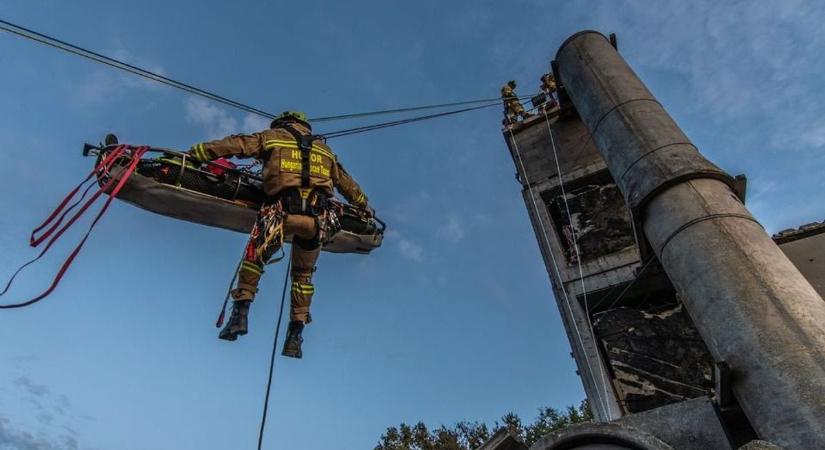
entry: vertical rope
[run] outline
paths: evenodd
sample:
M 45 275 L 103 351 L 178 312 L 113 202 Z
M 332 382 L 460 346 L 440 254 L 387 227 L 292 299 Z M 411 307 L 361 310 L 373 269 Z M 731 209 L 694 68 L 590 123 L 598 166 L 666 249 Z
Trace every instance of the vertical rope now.
M 590 323 L 589 308 L 587 301 L 587 291 L 585 285 L 580 252 L 577 241 L 577 236 L 573 222 L 566 193 L 564 186 L 564 182 L 552 131 L 546 110 L 542 110 L 546 122 L 553 152 L 554 160 L 557 170 L 557 175 L 559 180 L 559 184 L 565 206 L 566 213 L 572 236 L 577 262 L 585 308 L 588 321 L 592 332 L 592 324 Z
M 580 330 L 576 323 L 571 304 L 568 294 L 563 282 L 557 261 L 553 252 L 549 250 L 550 244 L 546 227 L 540 213 L 535 197 L 519 148 L 511 128 L 510 127 L 509 132 L 519 165 L 524 176 L 524 180 L 538 221 L 542 232 L 542 236 L 547 246 L 554 270 L 558 278 L 566 306 L 570 314 L 572 324 L 581 348 L 584 350 L 584 345 Z M 596 392 L 598 399 L 598 404 L 604 416 L 608 416 L 608 410 L 606 401 L 603 397 L 598 387 L 600 385 L 594 376 L 593 368 L 588 358 L 585 358 L 589 376 L 596 387 Z
M 549 135 L 555 163 L 557 170 L 557 174 L 568 221 L 573 239 L 573 246 L 575 251 L 583 298 L 587 323 L 592 336 L 595 338 L 595 334 L 590 316 L 587 298 L 587 291 L 584 279 L 581 257 L 578 244 L 577 237 L 571 214 L 568 200 L 566 194 L 562 172 L 560 166 L 557 149 L 555 143 L 551 125 L 546 110 L 543 110 L 543 112 Z M 607 391 L 608 381 L 600 365 L 599 371 L 605 390 Z
M 270 360 L 269 371 L 264 403 L 261 420 L 257 445 L 257 449 L 261 450 L 266 422 L 273 375 L 276 356 L 278 339 L 284 311 L 285 300 L 291 267 L 291 254 L 292 250 L 290 246 L 290 258 L 285 273 L 282 295 L 274 337 Z

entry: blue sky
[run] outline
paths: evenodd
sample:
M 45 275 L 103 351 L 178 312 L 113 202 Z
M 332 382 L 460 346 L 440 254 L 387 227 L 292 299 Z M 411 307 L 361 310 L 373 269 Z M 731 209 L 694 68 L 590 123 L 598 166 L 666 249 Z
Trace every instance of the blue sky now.
M 582 28 L 618 33 L 622 54 L 710 160 L 731 172 L 750 176 L 749 206 L 770 232 L 825 218 L 825 136 L 823 4 L 812 1 L 721 2 L 539 1 L 406 2 L 8 1 L 0 5 L 0 17 L 138 64 L 267 110 L 302 109 L 315 116 L 496 96 L 501 83 L 515 77 L 524 92 L 533 90 L 562 40 Z M 383 248 L 369 256 L 323 254 L 316 278 L 317 294 L 302 361 L 280 359 L 272 397 L 266 449 L 371 448 L 387 426 L 421 419 L 433 426 L 462 419 L 492 420 L 511 410 L 531 419 L 540 406 L 564 407 L 584 397 L 499 127 L 499 111 L 495 109 L 344 138 L 331 144 L 391 227 Z M 171 220 L 116 202 L 53 297 L 33 307 L 0 313 L 0 449 L 203 449 L 254 448 L 283 267 L 270 268 L 251 316 L 252 333 L 232 345 L 218 340 L 212 325 L 245 236 Z M 92 161 L 80 157 L 81 145 L 114 130 L 127 142 L 183 148 L 202 140 L 265 126 L 265 121 L 0 33 L 0 180 L 0 274 L 8 274 L 33 253 L 25 244 L 28 233 L 88 170 Z M 5 301 L 22 299 L 45 286 L 74 241 L 68 236 L 49 259 L 25 274 Z M 316 129 L 326 131 L 349 125 L 342 123 Z

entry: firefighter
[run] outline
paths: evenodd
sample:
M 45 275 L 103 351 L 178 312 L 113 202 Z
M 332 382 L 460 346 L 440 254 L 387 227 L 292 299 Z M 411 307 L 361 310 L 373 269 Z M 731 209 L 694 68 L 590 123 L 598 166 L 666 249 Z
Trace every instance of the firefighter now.
M 517 96 L 514 91 L 516 87 L 516 81 L 511 80 L 501 88 L 501 98 L 505 107 L 505 117 L 508 123 L 512 123 L 520 116 L 523 120 L 531 116 L 531 115 L 525 111 Z
M 192 147 L 188 154 L 201 162 L 228 156 L 260 159 L 263 164 L 263 189 L 267 198 L 260 210 L 241 262 L 236 287 L 232 290 L 233 308 L 228 322 L 219 335 L 220 339 L 232 341 L 248 332 L 247 314 L 258 290 L 258 285 L 266 264 L 278 253 L 286 239 L 291 237 L 293 245 L 291 257 L 291 297 L 290 320 L 282 355 L 301 359 L 302 332 L 305 324 L 311 323 L 310 306 L 314 292 L 312 277 L 324 240 L 337 231 L 334 227 L 339 223 L 328 203 L 335 187 L 348 202 L 372 215 L 367 197 L 356 182 L 344 169 L 330 148 L 312 135 L 311 127 L 304 113 L 289 110 L 275 118 L 268 129 L 251 135 L 233 135 L 219 140 L 201 143 Z
M 558 104 L 555 94 L 557 90 L 557 87 L 555 79 L 553 75 L 549 73 L 545 73 L 541 78 L 540 90 L 544 93 L 547 99 L 546 110 L 554 109 Z

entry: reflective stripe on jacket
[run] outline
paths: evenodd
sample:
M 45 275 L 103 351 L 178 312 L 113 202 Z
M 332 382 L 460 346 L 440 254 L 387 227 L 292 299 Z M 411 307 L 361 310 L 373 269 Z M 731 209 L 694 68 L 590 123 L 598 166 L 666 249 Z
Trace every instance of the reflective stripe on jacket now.
M 196 144 L 190 151 L 193 157 L 202 161 L 212 160 L 222 157 L 256 158 L 265 159 L 262 173 L 264 182 L 264 191 L 272 197 L 287 187 L 300 187 L 303 168 L 300 149 L 295 139 L 288 131 L 279 128 L 275 128 L 248 135 L 240 134 L 213 141 Z M 310 154 L 310 185 L 325 190 L 329 195 L 333 195 L 333 188 L 337 189 L 347 201 L 354 205 L 363 207 L 367 205 L 368 199 L 357 183 L 346 171 L 338 161 L 336 156 L 326 144 L 320 141 L 314 141 Z M 298 124 L 291 124 L 293 128 L 304 135 L 310 135 L 310 130 Z

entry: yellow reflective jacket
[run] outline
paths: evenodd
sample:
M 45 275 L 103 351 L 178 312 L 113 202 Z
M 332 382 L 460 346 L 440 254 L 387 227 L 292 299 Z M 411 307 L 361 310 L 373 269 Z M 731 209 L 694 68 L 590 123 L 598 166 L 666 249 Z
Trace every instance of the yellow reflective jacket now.
M 222 139 L 196 144 L 190 149 L 190 153 L 196 160 L 209 161 L 222 157 L 257 158 L 263 161 L 263 188 L 267 195 L 274 196 L 286 188 L 302 186 L 302 163 L 301 152 L 294 136 L 283 128 L 274 128 L 247 135 L 241 134 L 228 136 Z M 347 201 L 356 206 L 366 207 L 368 199 L 357 183 L 346 171 L 330 148 L 323 142 L 317 140 L 312 143 L 310 155 L 310 187 L 318 187 L 333 196 L 333 188 L 337 189 Z M 291 124 L 292 128 L 303 135 L 311 135 L 310 129 L 298 124 Z

